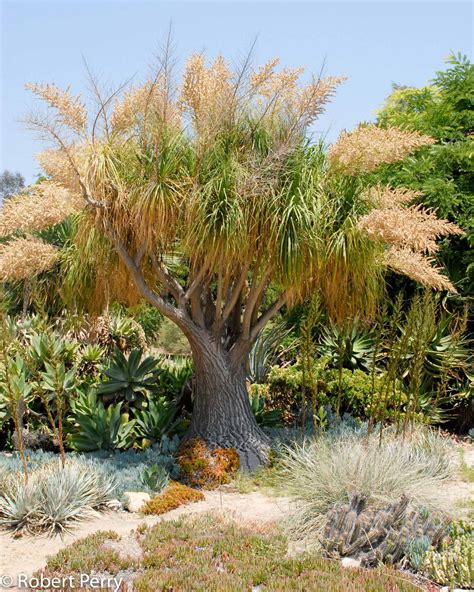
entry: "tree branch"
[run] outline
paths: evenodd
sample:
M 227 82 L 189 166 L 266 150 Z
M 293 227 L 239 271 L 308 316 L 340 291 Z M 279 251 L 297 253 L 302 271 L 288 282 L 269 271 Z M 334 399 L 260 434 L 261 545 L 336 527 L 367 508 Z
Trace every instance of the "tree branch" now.
M 239 278 L 233 288 L 229 299 L 224 307 L 220 321 L 218 322 L 218 326 L 221 327 L 223 326 L 229 317 L 237 303 L 246 282 L 250 263 L 246 263 L 243 268 Z
M 157 274 L 161 282 L 168 290 L 174 298 L 180 309 L 185 309 L 184 297 L 185 295 L 183 288 L 175 278 L 170 274 L 168 270 L 157 258 L 153 253 L 150 257 L 153 268 Z
M 245 308 L 242 329 L 243 334 L 246 339 L 250 338 L 251 323 L 254 316 L 254 311 L 257 305 L 260 301 L 261 297 L 267 286 L 271 272 L 271 267 L 269 264 L 265 269 L 259 281 L 255 280 L 251 288 Z
M 137 268 L 140 268 L 141 262 L 143 258 L 146 248 L 146 244 L 142 243 L 139 248 L 138 248 L 134 258 L 134 262 Z
M 261 331 L 273 316 L 275 316 L 282 307 L 287 303 L 288 297 L 288 291 L 284 291 L 279 297 L 257 320 L 256 324 L 251 328 L 250 335 L 250 342 L 253 342 L 257 337 Z
M 147 284 L 139 268 L 136 264 L 133 257 L 130 255 L 124 245 L 112 230 L 108 227 L 108 236 L 113 243 L 116 249 L 118 254 L 131 274 L 136 285 L 141 295 L 167 317 L 174 321 L 181 326 L 185 321 L 189 321 L 184 312 L 171 304 L 153 292 Z
M 42 130 L 53 137 L 64 152 L 76 176 L 81 189 L 82 195 L 86 202 L 90 205 L 97 208 L 102 209 L 106 209 L 106 204 L 96 200 L 92 197 L 74 161 L 66 144 L 52 125 L 48 125 L 46 122 L 42 122 L 36 119 L 31 119 L 27 122 L 32 126 Z
M 219 264 L 217 284 L 217 293 L 215 306 L 214 313 L 214 318 L 213 325 L 217 326 L 218 321 L 221 314 L 222 303 L 224 287 L 223 268 L 223 263 L 221 257 Z
M 228 351 L 231 359 L 232 367 L 236 370 L 242 367 L 242 363 L 249 352 L 256 338 L 271 318 L 276 315 L 283 305 L 286 304 L 288 297 L 288 292 L 283 292 L 279 297 L 259 318 L 252 328 L 248 337 L 246 337 L 243 332 Z
M 184 294 L 185 301 L 189 301 L 193 295 L 195 291 L 201 284 L 205 276 L 207 269 L 203 264 L 196 275 L 193 279 L 189 287 Z
M 195 289 L 192 295 L 190 303 L 191 305 L 191 312 L 193 320 L 197 323 L 200 328 L 205 328 L 205 317 L 202 305 L 202 284 L 198 284 L 200 288 L 199 292 Z

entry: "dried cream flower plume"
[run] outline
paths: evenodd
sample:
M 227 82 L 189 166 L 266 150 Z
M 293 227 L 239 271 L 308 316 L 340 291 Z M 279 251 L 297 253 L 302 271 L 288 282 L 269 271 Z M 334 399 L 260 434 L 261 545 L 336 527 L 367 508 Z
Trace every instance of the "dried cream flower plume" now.
M 57 110 L 61 118 L 63 123 L 72 129 L 78 132 L 84 132 L 87 124 L 87 112 L 85 107 L 78 96 L 76 97 L 71 95 L 68 89 L 64 90 L 60 89 L 54 84 L 48 84 L 28 83 L 24 86 L 36 95 L 47 102 L 49 105 Z
M 13 196 L 6 201 L 0 211 L 0 236 L 8 236 L 17 230 L 24 231 L 33 231 L 45 229 L 62 221 L 68 216 L 82 207 L 85 203 L 80 198 L 72 194 L 62 186 L 50 181 L 46 181 L 33 186 L 21 194 Z
M 365 231 L 371 239 L 383 241 L 399 248 L 409 248 L 413 250 L 433 254 L 440 248 L 435 241 L 440 237 L 452 234 L 464 234 L 460 228 L 447 220 L 439 219 L 433 211 L 419 206 L 412 206 L 408 208 L 394 207 L 379 209 L 375 209 L 359 221 L 359 227 Z
M 366 191 L 364 196 L 367 202 L 371 204 L 374 207 L 386 209 L 410 204 L 422 196 L 421 192 L 411 189 L 402 187 L 394 188 L 386 186 L 378 185 L 369 187 Z
M 257 70 L 251 77 L 251 88 L 254 93 L 262 97 L 271 103 L 271 110 L 267 102 L 264 108 L 269 115 L 283 114 L 287 117 L 301 117 L 304 113 L 303 124 L 309 125 L 324 111 L 324 107 L 335 94 L 337 87 L 347 79 L 343 76 L 320 78 L 316 78 L 308 85 L 301 87 L 299 83 L 300 77 L 304 72 L 304 68 L 291 69 L 287 67 L 276 73 L 275 68 L 279 62 L 279 58 L 273 58 Z
M 335 144 L 332 145 L 329 151 L 329 157 L 332 168 L 349 175 L 357 175 L 373 171 L 381 164 L 394 162 L 402 160 L 416 149 L 422 146 L 433 144 L 435 140 L 428 136 L 403 130 L 397 127 L 381 128 L 375 125 L 361 125 L 352 132 L 342 132 Z
M 87 162 L 87 148 L 85 144 L 69 146 L 67 152 L 63 149 L 48 149 L 38 153 L 35 157 L 46 175 L 75 194 L 81 194 L 81 189 L 74 167 L 79 170 L 84 174 L 85 163 Z
M 59 255 L 59 250 L 53 246 L 31 236 L 14 239 L 0 246 L 0 281 L 17 280 L 22 280 L 50 269 L 57 259 Z
M 220 124 L 225 121 L 233 103 L 233 94 L 234 90 L 231 81 L 232 76 L 229 67 L 222 56 L 218 56 L 210 66 L 206 66 L 205 57 L 201 54 L 193 54 L 187 62 L 181 88 L 180 105 L 183 110 L 190 113 L 198 130 L 204 137 L 211 135 L 220 128 Z
M 452 283 L 442 272 L 441 268 L 434 266 L 434 260 L 421 254 L 408 249 L 399 249 L 392 247 L 385 252 L 384 261 L 385 265 L 398 273 L 402 274 L 428 287 L 438 290 L 445 290 L 456 293 L 456 290 Z
M 426 256 L 436 253 L 439 247 L 436 241 L 440 237 L 455 234 L 462 235 L 463 231 L 455 224 L 437 217 L 434 211 L 415 205 L 408 207 L 402 207 L 420 196 L 419 192 L 402 188 L 394 189 L 387 187 L 376 186 L 368 190 L 366 194 L 367 200 L 378 207 L 360 219 L 358 225 L 371 239 L 380 241 L 390 246 L 384 255 L 384 261 L 387 266 L 420 282 L 435 289 L 445 289 L 455 292 L 455 288 L 447 278 L 440 273 L 440 269 L 433 266 L 433 259 Z
M 179 124 L 180 112 L 179 108 L 169 100 L 167 84 L 168 84 L 165 75 L 159 75 L 156 80 L 148 80 L 141 86 L 133 88 L 125 94 L 122 100 L 116 103 L 111 118 L 112 129 L 116 132 L 126 130 L 136 124 L 140 116 L 144 116 L 148 112 L 152 112 L 160 117 L 169 125 L 173 125 L 177 126 Z

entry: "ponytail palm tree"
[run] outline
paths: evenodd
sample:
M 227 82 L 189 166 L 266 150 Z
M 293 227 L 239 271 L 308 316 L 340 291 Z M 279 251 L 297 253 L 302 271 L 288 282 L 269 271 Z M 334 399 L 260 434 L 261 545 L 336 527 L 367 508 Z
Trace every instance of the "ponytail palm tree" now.
M 431 138 L 391 130 L 386 139 L 371 126 L 343 136 L 327 156 L 320 146 L 310 144 L 307 132 L 343 78 L 318 78 L 303 87 L 299 82 L 300 70 L 278 69 L 276 59 L 255 70 L 248 63 L 234 72 L 220 56 L 209 67 L 202 55 L 191 56 L 180 84 L 175 85 L 166 60 L 152 79 L 123 93 L 104 98 L 94 83 L 98 103 L 95 117 L 89 117 L 79 99 L 52 85 L 27 85 L 51 107 L 46 115 L 29 119 L 32 126 L 51 136 L 57 146 L 39 156 L 48 180 L 40 185 L 46 207 L 59 219 L 76 208 L 76 258 L 63 254 L 64 291 L 79 297 L 92 290 L 95 300 L 139 294 L 181 329 L 189 341 L 195 363 L 194 408 L 188 436 L 204 438 L 211 446 L 236 447 L 244 467 L 250 468 L 267 458 L 268 440 L 253 417 L 245 384 L 245 369 L 250 349 L 264 327 L 283 308 L 318 290 L 332 316 L 369 313 L 375 300 L 388 243 L 397 250 L 406 268 L 422 265 L 425 284 L 435 276 L 443 289 L 448 283 L 418 252 L 424 247 L 387 235 L 380 220 L 366 217 L 385 210 L 366 189 L 365 173 L 381 163 L 400 159 Z M 0 225 L 6 235 L 15 227 L 29 234 L 45 226 L 40 216 L 25 216 L 25 197 L 14 198 Z M 12 240 L 0 254 L 0 273 L 8 277 L 8 256 L 16 241 Z M 23 268 L 35 270 L 31 243 L 37 240 L 30 234 L 30 258 Z

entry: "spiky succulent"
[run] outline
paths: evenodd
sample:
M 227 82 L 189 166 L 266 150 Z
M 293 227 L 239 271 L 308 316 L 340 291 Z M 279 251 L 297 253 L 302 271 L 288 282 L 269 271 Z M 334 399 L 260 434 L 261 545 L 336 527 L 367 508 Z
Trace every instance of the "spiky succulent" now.
M 27 530 L 35 533 L 64 531 L 68 529 L 76 522 L 84 519 L 90 515 L 92 511 L 105 505 L 114 495 L 115 479 L 96 462 L 69 458 L 64 467 L 56 459 L 38 466 L 31 474 L 27 483 L 19 472 L 12 476 L 0 494 L 0 524 L 16 531 Z

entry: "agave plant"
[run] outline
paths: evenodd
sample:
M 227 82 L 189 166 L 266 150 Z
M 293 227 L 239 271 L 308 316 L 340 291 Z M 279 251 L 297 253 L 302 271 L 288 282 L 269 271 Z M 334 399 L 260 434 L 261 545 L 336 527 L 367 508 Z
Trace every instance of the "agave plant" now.
M 459 335 L 452 329 L 453 323 L 453 319 L 450 315 L 439 320 L 437 324 L 436 329 L 431 339 L 426 355 L 424 367 L 425 373 L 425 382 L 431 384 L 437 380 L 443 380 L 445 375 L 455 379 L 459 378 L 463 379 L 469 366 L 469 351 L 472 344 L 464 334 Z
M 142 360 L 142 350 L 138 349 L 132 350 L 127 358 L 120 349 L 116 348 L 110 366 L 103 371 L 108 380 L 100 384 L 97 389 L 98 394 L 111 396 L 117 399 L 124 399 L 127 403 L 134 402 L 141 397 L 145 396 L 156 387 L 157 380 L 161 370 L 157 368 L 158 363 L 156 359 L 150 356 Z
M 67 370 L 64 363 L 55 360 L 52 364 L 44 362 L 45 370 L 39 373 L 40 380 L 37 386 L 37 390 L 45 408 L 50 426 L 56 439 L 57 439 L 63 463 L 65 462 L 65 453 L 63 439 L 63 421 L 69 402 L 69 397 L 77 390 L 76 369 L 73 365 L 72 369 Z
M 247 377 L 250 382 L 260 384 L 264 382 L 272 366 L 276 364 L 283 353 L 291 349 L 292 345 L 286 348 L 282 347 L 282 341 L 290 334 L 291 329 L 286 326 L 284 322 L 278 322 L 259 335 L 254 344 L 249 355 Z
M 370 371 L 373 362 L 374 346 L 374 340 L 369 334 L 363 333 L 359 327 L 356 321 L 352 326 L 340 328 L 334 325 L 329 326 L 322 329 L 319 347 L 320 352 L 324 355 L 330 356 L 331 364 L 335 367 L 340 367 L 352 370 L 359 369 L 365 371 Z
M 98 373 L 99 366 L 105 354 L 104 348 L 97 344 L 85 344 L 78 352 L 78 370 L 79 374 L 86 374 L 94 376 Z
M 175 404 L 164 397 L 161 397 L 156 400 L 150 400 L 146 408 L 136 411 L 135 417 L 136 419 L 136 430 L 137 436 L 143 438 L 143 446 L 145 447 L 154 442 L 160 441 L 163 436 L 171 433 L 179 428 L 182 422 L 179 418 L 175 419 L 177 411 Z
M 181 396 L 184 386 L 193 373 L 193 365 L 191 359 L 185 357 L 174 360 L 166 360 L 164 357 L 157 385 L 156 391 L 158 395 L 162 395 L 168 398 L 177 400 Z
M 28 480 L 28 473 L 23 436 L 23 420 L 28 404 L 33 397 L 32 392 L 32 386 L 28 380 L 29 376 L 29 372 L 23 359 L 18 353 L 14 358 L 6 356 L 0 367 L 0 425 L 4 422 L 11 418 L 15 428 L 14 440 L 16 439 L 15 444 L 19 451 L 22 459 L 25 480 Z
M 84 452 L 98 450 L 125 449 L 131 446 L 135 438 L 135 420 L 130 420 L 128 413 L 122 413 L 122 403 L 111 405 L 106 409 L 101 401 L 97 400 L 96 393 L 91 389 L 88 393 L 80 395 L 72 404 L 72 415 L 71 419 L 72 429 L 68 436 L 68 444 L 73 450 Z
M 453 376 L 460 370 L 464 371 L 468 369 L 469 352 L 472 348 L 472 342 L 469 338 L 466 329 L 466 318 L 455 313 L 447 313 L 438 298 L 428 292 L 423 295 L 416 295 L 413 299 L 405 321 L 399 327 L 401 336 L 406 337 L 407 345 L 405 353 L 405 362 L 410 362 L 413 357 L 417 355 L 417 336 L 421 331 L 425 331 L 426 335 L 423 347 L 423 369 L 426 379 L 431 380 L 443 377 L 447 369 Z
M 263 427 L 275 427 L 281 424 L 282 413 L 279 409 L 265 410 L 265 398 L 257 392 L 250 395 L 251 408 L 257 422 L 257 424 Z
M 92 510 L 101 508 L 114 497 L 116 485 L 115 478 L 103 469 L 97 462 L 80 459 L 69 459 L 64 468 L 56 461 L 44 463 L 34 470 L 28 483 L 24 483 L 18 473 L 11 475 L 8 489 L 0 493 L 0 524 L 15 531 L 26 530 L 34 533 L 43 532 L 62 532 L 68 530 L 72 524 L 89 516 Z
M 154 464 L 143 469 L 142 478 L 142 482 L 145 488 L 151 491 L 156 494 L 162 491 L 169 483 L 169 476 L 166 468 L 160 465 Z
M 26 409 L 26 404 L 32 399 L 32 386 L 28 380 L 28 370 L 22 357 L 18 353 L 15 357 L 5 360 L 0 367 L 0 407 L 4 410 L 4 420 L 16 416 L 19 420 Z
M 118 345 L 121 350 L 125 351 L 135 347 L 146 347 L 146 338 L 143 330 L 139 323 L 132 318 L 120 315 L 111 316 L 109 328 L 110 335 L 114 343 Z
M 55 360 L 62 361 L 67 364 L 72 364 L 76 355 L 79 344 L 73 340 L 67 340 L 51 331 L 42 333 L 32 332 L 29 338 L 29 346 L 27 352 L 28 356 L 33 364 L 38 368 L 43 368 L 46 362 L 51 362 Z

